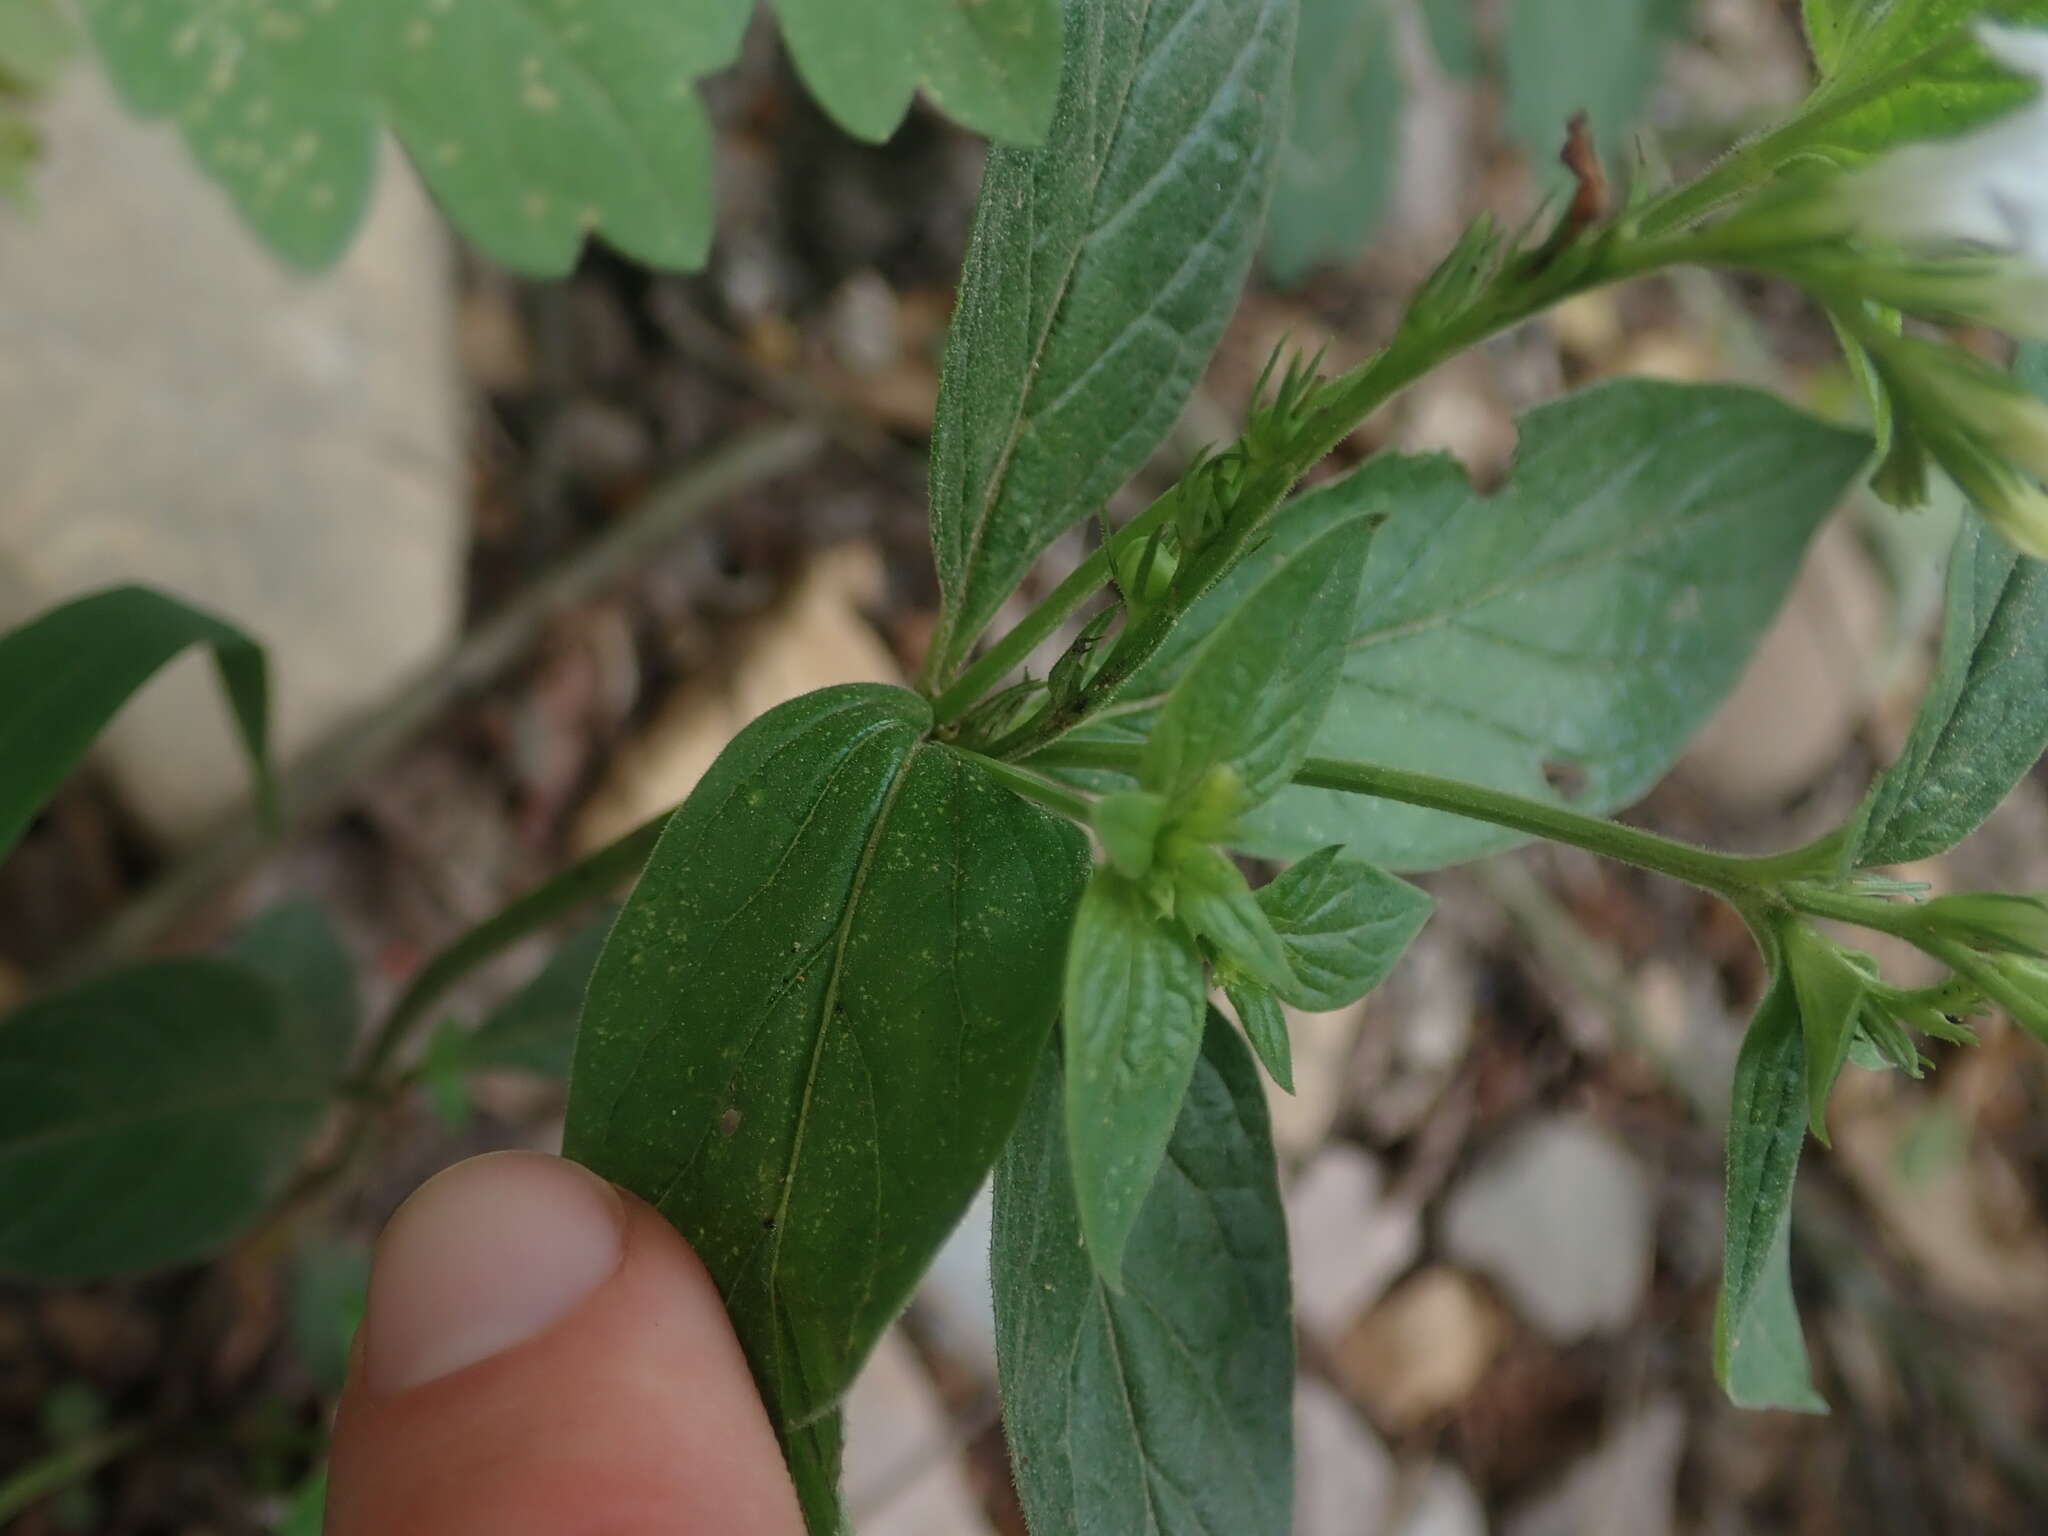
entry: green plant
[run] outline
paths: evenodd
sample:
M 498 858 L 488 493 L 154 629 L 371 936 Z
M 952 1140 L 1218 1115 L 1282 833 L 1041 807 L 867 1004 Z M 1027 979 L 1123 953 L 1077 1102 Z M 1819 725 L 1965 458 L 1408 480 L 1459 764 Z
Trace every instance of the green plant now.
M 1972 31 L 1980 11 L 2048 24 L 2042 1 L 1807 0 L 1822 82 L 1801 111 L 1691 180 L 1606 205 L 1587 159 L 1570 206 L 1522 235 L 1476 223 L 1424 284 L 1385 349 L 1344 374 L 1275 360 L 1239 439 L 1208 454 L 991 644 L 990 620 L 1058 534 L 1093 519 L 1150 454 L 1190 393 L 1248 265 L 1282 136 L 1296 10 L 1290 0 L 1068 0 L 1062 94 L 1044 147 L 992 151 L 947 358 L 932 457 L 932 534 L 943 600 L 920 690 L 849 686 L 798 699 L 749 725 L 680 809 L 581 863 L 431 961 L 361 1048 L 333 943 L 305 908 L 267 916 L 222 956 L 152 962 L 31 1003 L 0 1028 L 0 1265 L 50 1279 L 196 1258 L 260 1216 L 335 1095 L 350 1131 L 284 1200 L 334 1178 L 393 1094 L 481 1059 L 554 1060 L 584 973 L 566 1151 L 647 1197 L 685 1233 L 721 1284 L 816 1531 L 837 1530 L 838 1401 L 976 1188 L 994 1169 L 998 1330 L 1005 1411 L 1033 1530 L 1285 1530 L 1289 1501 L 1287 1256 L 1258 1066 L 1288 1082 L 1283 1003 L 1339 1007 L 1373 988 L 1429 915 L 1428 897 L 1399 878 L 1544 837 L 1695 885 L 1741 914 L 1769 975 L 1736 1070 L 1728 1139 L 1726 1271 L 1714 1352 L 1724 1388 L 1741 1404 L 1817 1409 L 1790 1283 L 1791 1192 L 1845 1061 L 1922 1072 L 1922 1039 L 1969 1042 L 1968 1018 L 1995 1010 L 2048 1039 L 2048 901 L 2030 895 L 1924 895 L 1880 872 L 1953 846 L 1988 816 L 2048 744 L 2048 363 L 2030 351 L 2008 375 L 1930 330 L 1951 321 L 2043 334 L 2041 256 L 1886 228 L 1888 189 L 1929 162 L 1966 185 L 2019 143 L 2035 188 L 2045 154 L 2022 69 L 2048 74 L 2040 35 Z M 1819 524 L 1874 461 L 1881 490 L 1911 501 L 1938 465 L 1977 502 L 1952 554 L 1940 662 L 1908 744 L 1847 824 L 1807 846 L 1756 858 L 1713 852 L 1605 818 L 1651 786 L 1739 675 Z M 1509 483 L 1481 496 L 1447 460 L 1383 455 L 1307 496 L 1296 482 L 1395 394 L 1452 356 L 1576 293 L 1691 263 L 1791 280 L 1832 315 L 1871 389 L 1876 440 L 1746 388 L 1612 382 L 1530 414 Z M 213 644 L 253 747 L 262 737 L 247 643 L 216 622 L 133 590 L 83 600 L 0 640 L 0 699 L 33 727 L 0 735 L 0 829 L 19 829 L 124 693 L 178 645 Z M 595 960 L 583 939 L 513 1015 L 412 1060 L 447 988 L 477 962 L 640 874 Z M 1947 968 L 1939 986 L 1898 988 L 1822 922 L 1895 935 Z M 1059 634 L 1070 642 L 1044 678 L 1013 679 L 1022 660 Z M 1297 861 L 1254 890 L 1233 853 Z

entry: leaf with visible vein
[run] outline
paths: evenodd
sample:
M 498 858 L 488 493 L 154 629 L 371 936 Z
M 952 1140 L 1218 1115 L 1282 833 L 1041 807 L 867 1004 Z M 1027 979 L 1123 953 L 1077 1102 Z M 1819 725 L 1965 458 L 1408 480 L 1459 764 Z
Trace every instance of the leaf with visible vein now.
M 1042 148 L 991 150 L 947 350 L 932 445 L 932 536 L 943 598 L 931 665 L 934 676 L 950 675 L 1036 558 L 1063 530 L 1098 510 L 1146 460 L 1171 426 L 1202 373 L 1238 293 L 1255 246 L 1283 120 L 1295 8 L 1286 0 L 1068 0 L 1066 67 L 1052 130 Z
M 1723 1286 L 1716 1321 L 1716 1372 L 1725 1391 L 1742 1406 L 1813 1409 L 1818 1401 L 1808 1380 L 1803 1347 L 1791 1301 L 1788 1263 L 1792 1192 L 1809 1119 L 1799 1004 L 1789 975 L 1778 973 L 1747 1030 L 1737 1062 L 1727 1136 Z
M 1973 512 L 1968 512 L 1951 553 L 1940 658 L 1904 749 L 1874 786 L 1851 859 L 1858 867 L 1910 863 L 1952 848 L 1989 816 L 2048 749 L 2048 564 L 2018 555 Z M 2024 348 L 2021 373 L 2038 391 L 2048 385 L 2048 348 Z
M 1332 846 L 1294 863 L 1257 893 L 1279 938 L 1293 973 L 1293 986 L 1282 994 L 1288 1002 L 1308 1011 L 1326 1012 L 1351 1005 L 1380 983 L 1428 920 L 1434 906 L 1430 895 L 1374 866 L 1341 857 L 1342 850 Z
M 0 1271 L 48 1282 L 74 1282 L 192 1262 L 216 1252 L 256 1218 L 287 1176 L 329 1109 L 338 1079 L 334 1064 L 309 1050 L 277 987 L 266 977 L 225 959 L 189 958 L 140 965 L 37 1000 L 0 1020 Z
M 566 1151 L 646 1198 L 678 1227 L 718 1282 L 818 1532 L 832 1528 L 833 1407 L 989 1170 L 1021 1105 L 1056 1013 L 1062 953 L 1088 861 L 1080 832 L 993 783 L 965 757 L 929 740 L 930 706 L 901 689 L 854 685 L 813 694 L 771 711 L 742 731 L 667 825 L 605 948 L 589 987 L 571 1081 Z
M 6 854 L 126 700 L 172 658 L 196 644 L 208 646 L 266 803 L 270 797 L 267 754 L 267 670 L 262 650 L 242 631 L 213 615 L 148 588 L 129 585 L 79 597 L 0 637 L 0 698 L 7 702 L 0 724 L 0 859 Z
M 1160 1175 L 1146 1196 L 1126 1251 L 1122 1294 L 1110 1292 L 1091 1269 L 1071 1193 L 1059 1063 L 1048 1058 L 996 1174 L 992 1253 L 1000 1392 L 1017 1487 L 1033 1536 L 1285 1536 L 1291 1527 L 1293 1339 L 1286 1237 L 1267 1112 L 1256 1070 L 1236 1033 L 1213 1011 Z
M 1649 790 L 1734 684 L 1783 600 L 1810 538 L 1868 459 L 1870 439 L 1823 423 L 1758 390 L 1625 380 L 1584 391 L 1526 415 L 1514 471 L 1500 491 L 1478 494 L 1451 460 L 1385 455 L 1281 511 L 1265 546 L 1200 602 L 1143 677 L 1087 734 L 1120 741 L 1143 740 L 1160 695 L 1201 639 L 1275 563 L 1342 517 L 1384 513 L 1366 563 L 1357 619 L 1336 697 L 1313 744 L 1314 753 L 1454 777 L 1602 815 Z M 1521 835 L 1431 811 L 1295 785 L 1248 817 L 1244 848 L 1282 858 L 1341 843 L 1351 855 L 1397 871 L 1440 867 L 1517 845 Z

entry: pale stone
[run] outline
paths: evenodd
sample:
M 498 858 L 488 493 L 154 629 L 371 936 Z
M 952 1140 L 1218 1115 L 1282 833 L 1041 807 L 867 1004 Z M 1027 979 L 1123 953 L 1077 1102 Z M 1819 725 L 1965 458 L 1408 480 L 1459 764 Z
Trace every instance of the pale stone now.
M 245 229 L 222 194 L 193 168 L 176 132 L 127 118 L 93 70 L 77 70 L 46 110 L 48 151 L 34 211 L 0 208 L 0 428 L 8 461 L 0 486 L 0 625 L 103 584 L 141 580 L 224 613 L 268 645 L 274 675 L 273 740 L 285 758 L 379 702 L 438 655 L 457 629 L 465 542 L 464 465 L 445 240 L 437 217 L 392 152 L 369 221 L 342 264 L 317 279 L 290 273 Z M 127 802 L 163 837 L 182 838 L 247 794 L 245 773 L 207 666 L 190 656 L 147 689 L 109 733 L 104 756 Z
M 938 1252 L 916 1292 L 919 1315 L 930 1330 L 926 1336 L 956 1362 L 977 1372 L 985 1382 L 993 1384 L 996 1378 L 996 1350 L 991 1278 L 992 1188 L 985 1184 Z
M 1348 1083 L 1346 1069 L 1366 1019 L 1367 1001 L 1346 1008 L 1325 1013 L 1308 1013 L 1283 1004 L 1290 1039 L 1294 1089 L 1291 1094 L 1263 1075 L 1276 1149 L 1283 1161 L 1292 1162 L 1312 1154 L 1326 1140 L 1340 1110 Z
M 1553 1488 L 1537 1496 L 1505 1522 L 1505 1536 L 1674 1536 L 1676 1481 L 1685 1446 L 1685 1414 L 1678 1401 L 1661 1397 L 1642 1407 L 1630 1421 L 1611 1432 L 1605 1444 L 1571 1468 Z
M 1447 1266 L 1435 1266 L 1407 1280 L 1347 1334 L 1333 1349 L 1332 1367 L 1346 1389 L 1372 1412 L 1378 1425 L 1396 1434 L 1412 1429 L 1462 1403 L 1495 1360 L 1507 1340 L 1510 1325 L 1498 1307 L 1470 1277 Z
M 936 1390 L 908 1340 L 894 1328 L 883 1337 L 852 1388 L 845 1407 L 846 1437 L 841 1484 L 856 1536 L 986 1536 L 990 1529 L 957 1453 L 957 1437 Z
M 1286 1193 L 1286 1204 L 1297 1320 L 1305 1331 L 1324 1340 L 1335 1338 L 1380 1297 L 1398 1275 L 1412 1264 L 1421 1247 L 1421 1218 L 1412 1204 L 1388 1199 L 1381 1163 L 1364 1150 L 1348 1144 L 1332 1144 L 1303 1170 Z
M 1416 1493 L 1391 1528 L 1389 1536 L 1487 1536 L 1488 1524 L 1482 1501 L 1464 1474 L 1448 1463 L 1438 1462 L 1428 1468 Z
M 1654 1211 L 1647 1181 L 1636 1160 L 1605 1131 L 1577 1117 L 1559 1116 L 1533 1121 L 1508 1136 L 1480 1166 L 1463 1177 L 1446 1201 L 1443 1234 L 1450 1255 L 1488 1275 L 1531 1322 L 1560 1343 L 1620 1330 L 1635 1317 L 1649 1282 L 1654 1240 Z
M 1393 1500 L 1397 1470 L 1383 1443 L 1341 1396 L 1320 1381 L 1303 1377 L 1295 1390 L 1295 1438 L 1296 1486 L 1293 1536 L 1369 1536 L 1382 1530 Z

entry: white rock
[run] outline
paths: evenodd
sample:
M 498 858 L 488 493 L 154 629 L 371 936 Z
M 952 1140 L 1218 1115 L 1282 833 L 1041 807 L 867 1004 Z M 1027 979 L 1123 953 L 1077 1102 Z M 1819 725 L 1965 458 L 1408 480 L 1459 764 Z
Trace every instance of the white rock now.
M 894 1328 L 885 1335 L 852 1388 L 846 1404 L 846 1437 L 842 1486 L 856 1536 L 988 1536 L 989 1524 L 967 1481 L 957 1450 L 957 1438 L 939 1396 L 907 1339 Z
M 1621 1329 L 1637 1314 L 1649 1279 L 1654 1241 L 1654 1215 L 1648 1183 L 1634 1158 L 1606 1132 L 1580 1118 L 1561 1116 L 1532 1122 L 1511 1135 L 1458 1184 L 1446 1201 L 1443 1233 L 1451 1255 L 1490 1276 L 1530 1321 L 1560 1343 Z
M 1329 1146 L 1298 1175 L 1286 1197 L 1296 1313 L 1303 1329 L 1324 1340 L 1333 1339 L 1382 1296 L 1395 1279 L 1412 1264 L 1421 1247 L 1421 1221 L 1414 1206 L 1386 1199 L 1384 1172 L 1379 1160 L 1354 1145 L 1339 1143 Z
M 921 1315 L 931 1327 L 934 1343 L 962 1364 L 976 1369 L 987 1383 L 996 1380 L 995 1326 L 993 1313 L 990 1262 L 992 1187 L 985 1184 L 933 1261 L 918 1289 L 917 1300 Z
M 34 210 L 0 209 L 0 412 L 7 470 L 0 480 L 0 626 L 94 586 L 142 579 L 226 613 L 269 645 L 274 679 L 273 738 L 285 756 L 379 702 L 442 649 L 457 625 L 467 518 L 445 239 L 438 220 L 392 153 L 368 224 L 341 266 L 316 280 L 289 273 L 245 230 L 221 193 L 193 168 L 175 131 L 129 120 L 92 70 L 78 69 L 46 110 L 48 153 Z M 151 687 L 115 726 L 104 750 L 127 801 L 162 836 L 183 836 L 245 795 L 247 781 L 206 666 L 192 656 Z
M 1504 1536 L 1671 1536 L 1675 1529 L 1676 1482 L 1685 1442 L 1685 1414 L 1678 1401 L 1666 1398 L 1650 1401 L 1631 1421 L 1615 1430 L 1601 1447 L 1569 1470 L 1552 1490 L 1540 1494 L 1507 1520 Z
M 1297 1384 L 1295 1395 L 1296 1490 L 1294 1536 L 1371 1536 L 1381 1530 L 1391 1510 L 1396 1483 L 1396 1468 L 1384 1444 L 1337 1392 L 1319 1381 L 1304 1377 Z
M 1483 1504 L 1464 1474 L 1448 1463 L 1437 1462 L 1427 1470 L 1416 1493 L 1392 1526 L 1389 1536 L 1487 1536 L 1488 1526 Z

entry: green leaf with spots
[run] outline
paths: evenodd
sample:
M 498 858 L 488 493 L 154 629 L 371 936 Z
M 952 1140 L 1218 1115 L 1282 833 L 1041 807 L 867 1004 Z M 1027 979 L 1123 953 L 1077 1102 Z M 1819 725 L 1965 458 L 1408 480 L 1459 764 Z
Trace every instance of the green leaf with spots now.
M 201 166 L 228 191 L 246 220 L 286 260 L 311 269 L 327 265 L 344 250 L 368 207 L 381 128 L 395 132 L 433 193 L 463 232 L 503 263 L 534 275 L 566 272 L 591 233 L 653 266 L 692 267 L 702 262 L 710 236 L 709 128 L 693 82 L 734 58 L 749 0 L 700 0 L 662 7 L 622 0 L 267 0 L 82 0 L 90 31 L 116 84 L 135 111 L 176 121 Z
M 1032 1536 L 1287 1536 L 1291 1520 L 1293 1339 L 1286 1236 L 1266 1107 L 1255 1067 L 1233 1029 L 1212 1011 L 1166 1157 L 1143 1202 L 1126 1249 L 1121 1293 L 1109 1290 L 1089 1265 L 1063 1136 L 1063 1073 L 1048 1059 L 996 1174 L 992 1249 L 999 1383 L 1016 1484 Z
M 1181 923 L 1161 917 L 1145 887 L 1103 867 L 1094 872 L 1076 916 L 1065 968 L 1063 1020 L 1068 1136 L 1080 1224 L 1098 1274 L 1115 1290 L 1127 1239 L 1159 1169 L 1200 1049 L 1207 998 L 1203 964 L 1195 939 Z
M 568 1103 L 567 1153 L 645 1197 L 677 1225 L 717 1281 L 795 1471 L 815 1531 L 834 1530 L 834 1405 L 987 1174 L 1018 1113 L 1057 1011 L 1062 954 L 1088 861 L 1081 832 L 999 787 L 963 756 L 929 740 L 929 706 L 904 690 L 857 685 L 818 692 L 771 711 L 741 732 L 667 825 L 599 960 L 584 1009 Z
M 1098 511 L 1146 460 L 1175 421 L 1206 366 L 1243 282 L 1258 235 L 1284 115 L 1295 9 L 1290 0 L 1068 0 L 1064 73 L 1053 126 L 1042 148 L 991 150 L 946 354 L 931 457 L 933 542 L 943 601 L 930 664 L 934 676 L 950 675 L 1038 556 L 1065 529 Z
M 1812 1387 L 1789 1284 L 1789 1235 L 1793 1187 L 1809 1118 L 1800 1009 L 1792 979 L 1780 970 L 1750 1024 L 1737 1060 L 1728 1125 L 1723 1286 L 1716 1318 L 1715 1368 L 1724 1390 L 1740 1407 L 1824 1410 Z
M 317 1059 L 280 991 L 267 977 L 223 959 L 193 958 L 143 964 L 33 1002 L 0 1020 L 0 1271 L 49 1282 L 73 1282 L 191 1262 L 212 1254 L 243 1230 L 274 1196 L 326 1115 L 339 1078 L 331 1062 Z
M 5 856 L 127 699 L 175 656 L 196 645 L 208 646 L 266 802 L 270 799 L 267 734 L 267 669 L 262 650 L 245 633 L 213 615 L 146 587 L 114 588 L 78 598 L 0 636 L 0 698 L 7 702 L 0 728 L 0 859 Z
M 810 90 L 839 123 L 857 136 L 880 141 L 899 125 L 920 83 L 930 98 L 968 126 L 1007 142 L 1030 143 L 1043 139 L 1051 121 L 1061 76 L 1061 0 L 830 0 L 776 0 L 776 12 L 791 57 Z
M 1786 138 L 1799 155 L 1851 160 L 1909 141 L 1955 135 L 1984 124 L 2031 99 L 2035 88 L 2000 65 L 1975 40 L 1970 25 L 1981 17 L 2036 27 L 2048 24 L 2048 0 L 1806 0 L 1805 19 L 1821 81 Z
M 1295 979 L 1284 1000 L 1308 1011 L 1324 1012 L 1350 1006 L 1378 985 L 1429 919 L 1434 903 L 1426 893 L 1372 865 L 1341 857 L 1342 849 L 1325 848 L 1290 866 L 1257 893 L 1285 952 Z
M 1391 0 L 1303 0 L 1294 65 L 1291 114 L 1275 174 L 1264 261 L 1273 278 L 1282 285 L 1297 282 L 1319 264 L 1354 259 L 1380 224 L 1397 180 L 1403 86 Z
M 1477 493 L 1450 459 L 1380 455 L 1346 479 L 1283 508 L 1264 547 L 1200 602 L 1147 672 L 1087 733 L 1103 740 L 1142 741 L 1166 686 L 1252 583 L 1337 520 L 1380 513 L 1337 693 L 1313 744 L 1313 753 L 1453 777 L 1606 815 L 1650 789 L 1731 688 L 1782 602 L 1810 538 L 1868 459 L 1870 439 L 1814 420 L 1761 391 L 1628 380 L 1599 386 L 1528 414 L 1511 478 L 1491 496 Z M 1432 869 L 1517 845 L 1520 835 L 1454 817 L 1347 794 L 1291 786 L 1247 818 L 1242 847 L 1283 858 L 1333 845 L 1392 870 Z

